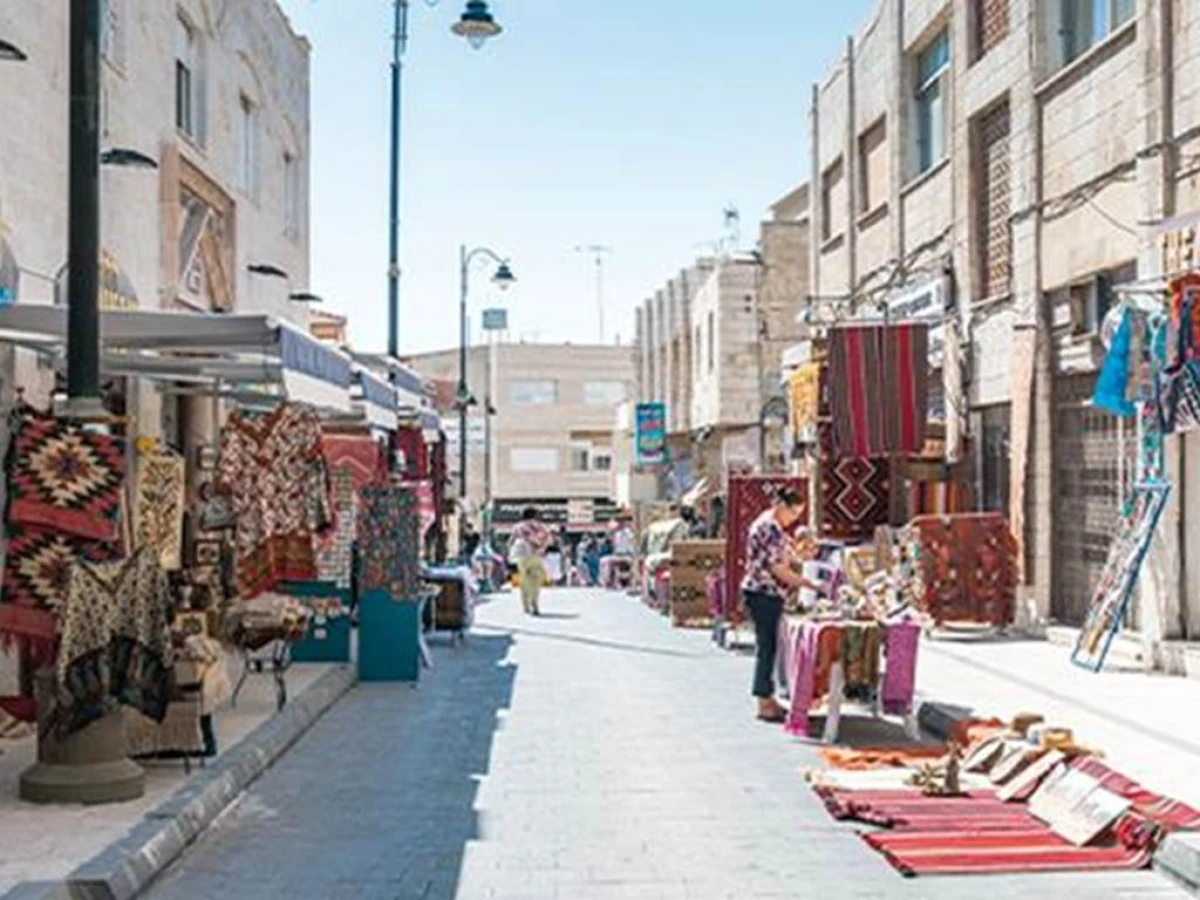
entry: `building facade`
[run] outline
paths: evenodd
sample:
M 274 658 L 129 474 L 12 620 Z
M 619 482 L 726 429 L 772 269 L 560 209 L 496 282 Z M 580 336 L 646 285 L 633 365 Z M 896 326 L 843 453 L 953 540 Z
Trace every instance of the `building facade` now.
M 590 504 L 596 513 L 614 506 L 612 470 L 617 409 L 631 397 L 635 388 L 633 352 L 630 347 L 593 345 L 497 343 L 469 348 L 466 378 L 476 403 L 469 408 L 467 436 L 467 485 L 470 510 L 482 510 L 490 493 L 499 520 L 527 503 L 563 507 Z M 456 384 L 460 373 L 457 349 L 414 356 L 409 363 L 425 379 L 442 384 Z M 451 403 L 441 404 L 452 478 L 457 480 L 460 425 Z M 489 423 L 484 415 L 489 403 L 494 412 Z
M 294 32 L 275 0 L 218 3 L 208 0 L 148 3 L 131 0 L 105 0 L 103 5 L 101 147 L 133 150 L 155 161 L 158 170 L 102 166 L 101 179 L 102 302 L 109 306 L 220 311 L 262 311 L 307 325 L 307 307 L 288 298 L 309 289 L 309 43 Z M 0 226 L 15 283 L 3 286 L 10 302 L 59 303 L 66 256 L 68 143 L 68 1 L 40 3 L 37 16 L 10 4 L 0 8 L 0 34 L 27 53 L 27 62 L 0 65 L 0 92 L 4 96 L 6 128 L 0 130 Z M 7 388 L 17 381 L 33 390 L 32 402 L 45 403 L 54 379 L 29 358 L 8 366 Z M 158 391 L 134 384 L 137 429 L 153 435 L 161 425 Z
M 1131 471 L 1132 434 L 1127 441 L 1117 420 L 1091 408 L 1089 400 L 1102 353 L 1100 325 L 1126 285 L 1164 274 L 1163 247 L 1198 220 L 1200 181 L 1190 160 L 1200 146 L 1199 5 L 1168 0 L 883 0 L 824 80 L 812 88 L 810 173 L 814 192 L 810 291 L 823 316 L 840 316 L 932 295 L 939 319 L 958 323 L 964 346 L 964 401 L 945 413 L 960 418 L 970 436 L 980 505 L 1006 512 L 1025 548 L 1026 611 L 1033 620 L 1079 624 L 1104 560 Z M 1196 436 L 1168 440 L 1168 472 L 1177 487 L 1156 541 L 1133 622 L 1154 643 L 1200 633 L 1200 515 L 1184 516 L 1200 476 Z

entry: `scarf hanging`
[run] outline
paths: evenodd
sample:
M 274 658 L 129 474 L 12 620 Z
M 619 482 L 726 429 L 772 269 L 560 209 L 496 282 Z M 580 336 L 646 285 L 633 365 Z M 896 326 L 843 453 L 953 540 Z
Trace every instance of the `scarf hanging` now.
M 830 335 L 830 367 L 831 409 L 834 425 L 835 449 L 841 456 L 868 457 L 919 453 L 924 445 L 928 405 L 928 326 L 924 323 L 902 323 L 888 326 L 844 326 L 833 329 Z
M 183 513 L 185 494 L 185 460 L 177 454 L 164 450 L 139 455 L 136 465 L 134 542 L 136 547 L 148 546 L 154 548 L 164 569 L 171 571 L 180 568 L 182 563 Z

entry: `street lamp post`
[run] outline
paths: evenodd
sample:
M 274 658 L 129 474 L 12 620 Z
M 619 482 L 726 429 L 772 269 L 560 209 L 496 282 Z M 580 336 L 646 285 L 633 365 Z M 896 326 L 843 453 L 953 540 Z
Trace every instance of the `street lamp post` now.
M 505 290 L 516 281 L 507 261 L 487 247 L 477 247 L 469 251 L 464 244 L 460 249 L 460 303 L 459 307 L 460 329 L 459 358 L 459 379 L 457 391 L 457 401 L 460 429 L 459 438 L 460 492 L 459 530 L 460 553 L 462 549 L 462 535 L 468 498 L 467 448 L 468 444 L 468 408 L 471 404 L 471 394 L 468 383 L 467 370 L 467 352 L 469 339 L 467 306 L 469 289 L 470 266 L 476 258 L 485 257 L 498 265 L 492 280 L 501 290 Z
M 403 58 L 407 48 L 409 0 L 393 0 L 394 14 L 394 27 L 392 43 L 390 157 L 388 297 L 388 352 L 393 358 L 399 355 L 400 209 L 401 116 Z M 496 21 L 483 0 L 469 0 L 459 20 L 452 27 L 452 33 L 465 38 L 477 50 L 490 38 L 499 35 L 503 29 Z M 439 0 L 424 0 L 428 6 L 436 6 Z

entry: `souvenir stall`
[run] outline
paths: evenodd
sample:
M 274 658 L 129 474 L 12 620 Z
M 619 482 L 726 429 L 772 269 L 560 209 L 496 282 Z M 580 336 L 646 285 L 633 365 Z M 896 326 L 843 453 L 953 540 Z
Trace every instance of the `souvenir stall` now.
M 24 411 L 18 415 L 10 458 L 7 567 L 0 621 L 5 646 L 19 650 L 17 692 L 5 706 L 32 718 L 35 675 L 46 672 L 57 650 L 59 687 L 108 690 L 103 681 L 70 674 L 75 655 L 71 592 L 73 583 L 95 605 L 104 592 L 121 633 L 105 653 L 121 652 L 149 678 L 154 660 L 127 639 L 132 603 L 139 604 L 142 632 L 159 627 L 144 610 L 162 610 L 167 646 L 158 656 L 167 672 L 163 694 L 135 686 L 133 674 L 116 689 L 131 695 L 115 698 L 140 710 L 127 729 L 130 755 L 178 758 L 212 755 L 216 750 L 211 714 L 237 690 L 230 683 L 230 655 L 247 659 L 266 647 L 282 705 L 289 643 L 303 635 L 312 609 L 281 591 L 289 582 L 313 580 L 317 574 L 317 537 L 332 523 L 327 471 L 321 452 L 320 409 L 349 412 L 350 361 L 296 329 L 265 316 L 104 311 L 102 315 L 102 365 L 107 373 L 160 383 L 165 396 L 201 399 L 212 412 L 210 435 L 171 446 L 163 440 L 140 439 L 131 446 L 89 427 Z M 16 307 L 0 310 L 0 328 L 9 339 L 62 364 L 65 311 L 57 307 Z M 20 501 L 50 488 L 65 506 L 62 515 Z M 220 407 L 233 407 L 223 424 L 218 418 Z M 95 709 L 113 698 L 91 697 Z M 99 639 L 90 624 L 86 642 Z M 71 481 L 54 487 L 46 478 Z
M 1141 569 L 1173 486 L 1166 480 L 1164 437 L 1184 433 L 1200 428 L 1200 274 L 1187 274 L 1161 283 L 1123 286 L 1120 291 L 1122 302 L 1105 320 L 1103 336 L 1108 351 L 1093 394 L 1093 405 L 1134 422 L 1137 453 L 1136 467 L 1100 579 L 1093 591 L 1085 621 L 1072 656 L 1073 663 L 1096 672 L 1102 668 L 1113 640 L 1125 623 Z

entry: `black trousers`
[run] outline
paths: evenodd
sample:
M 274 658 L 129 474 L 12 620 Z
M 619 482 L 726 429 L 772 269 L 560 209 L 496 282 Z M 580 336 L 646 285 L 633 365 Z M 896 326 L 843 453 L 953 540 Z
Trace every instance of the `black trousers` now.
M 752 692 L 754 697 L 769 698 L 774 696 L 778 635 L 779 626 L 784 604 L 783 599 L 776 595 L 744 590 L 743 597 L 755 626 L 756 638 L 756 659 Z

